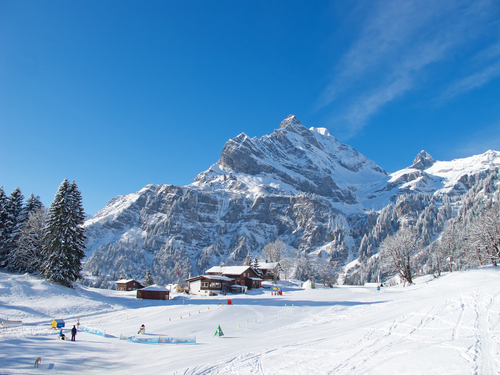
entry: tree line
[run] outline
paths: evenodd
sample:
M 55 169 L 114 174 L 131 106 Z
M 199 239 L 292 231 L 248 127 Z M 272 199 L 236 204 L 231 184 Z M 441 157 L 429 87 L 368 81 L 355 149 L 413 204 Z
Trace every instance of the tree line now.
M 48 211 L 43 205 L 39 196 L 31 194 L 25 202 L 21 191 L 18 187 L 8 197 L 0 186 L 0 267 L 13 272 L 21 272 L 38 273 L 48 281 L 71 287 L 73 282 L 80 278 L 80 273 L 82 269 L 82 260 L 85 256 L 85 231 L 83 226 L 85 218 L 81 193 L 75 181 L 70 183 L 66 178 L 61 184 Z
M 404 226 L 396 233 L 387 237 L 381 244 L 379 267 L 384 271 L 397 272 L 401 279 L 410 285 L 418 269 L 418 255 L 428 253 L 426 265 L 427 270 L 438 276 L 444 271 L 450 272 L 457 270 L 491 264 L 497 266 L 500 261 L 500 206 L 497 202 L 476 216 L 469 222 L 462 222 L 459 217 L 455 220 L 451 220 L 446 228 L 438 239 L 427 246 L 421 235 L 414 227 Z

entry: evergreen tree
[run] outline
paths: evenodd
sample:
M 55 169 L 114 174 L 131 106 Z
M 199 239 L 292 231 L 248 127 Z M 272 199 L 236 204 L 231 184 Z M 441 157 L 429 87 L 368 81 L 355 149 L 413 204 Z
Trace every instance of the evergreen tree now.
M 146 272 L 144 277 L 142 281 L 145 287 L 155 284 L 154 283 L 153 278 L 151 273 L 151 269 L 148 269 Z
M 44 206 L 39 196 L 35 196 L 33 195 L 35 194 L 31 193 L 27 200 L 25 207 L 25 210 L 27 214 L 27 216 L 33 212 L 39 209 L 44 207 Z
M 79 278 L 82 267 L 81 261 L 85 255 L 84 251 L 85 245 L 84 244 L 85 238 L 83 225 L 85 216 L 83 210 L 81 200 L 81 195 L 75 182 L 70 184 L 66 178 L 61 184 L 49 209 L 49 213 L 44 233 L 42 252 L 44 259 L 41 269 L 41 275 L 48 280 L 55 282 L 68 287 Z
M 245 260 L 245 264 L 243 265 L 248 266 L 250 266 L 248 267 L 252 266 L 252 259 L 250 253 L 247 253 L 246 259 Z
M 24 209 L 24 205 L 23 203 L 24 197 L 18 187 L 11 193 L 11 196 L 6 201 L 4 207 L 4 211 L 2 247 L 0 251 L 0 266 L 3 267 L 7 266 L 9 262 L 10 254 L 14 252 L 16 247 L 16 243 L 21 231 L 22 226 L 27 218 Z
M 8 215 L 7 212 L 7 198 L 4 192 L 3 187 L 0 187 L 0 267 L 3 262 L 1 261 L 6 259 L 8 254 L 4 251 L 7 236 L 7 232 L 6 228 Z
M 256 269 L 260 268 L 259 267 L 259 261 L 257 255 L 256 255 L 253 261 L 252 267 Z

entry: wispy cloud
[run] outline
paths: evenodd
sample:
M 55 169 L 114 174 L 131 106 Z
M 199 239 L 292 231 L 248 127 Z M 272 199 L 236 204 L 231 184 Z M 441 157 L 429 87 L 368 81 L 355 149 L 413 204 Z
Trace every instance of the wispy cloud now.
M 450 86 L 445 92 L 443 96 L 445 98 L 449 98 L 470 90 L 480 87 L 494 79 L 500 76 L 500 42 L 481 51 L 470 60 L 476 68 L 474 72 L 458 79 L 450 85 Z
M 487 0 L 472 1 L 468 0 L 445 1 L 423 0 L 381 0 L 362 22 L 363 27 L 358 38 L 341 58 L 334 70 L 334 77 L 322 94 L 318 101 L 318 109 L 326 107 L 336 111 L 335 120 L 349 130 L 347 135 L 354 135 L 386 104 L 400 97 L 421 84 L 420 76 L 437 64 L 458 59 L 459 52 L 490 27 L 500 9 L 493 1 Z M 486 82 L 499 74 L 500 64 L 492 62 L 489 66 L 457 81 L 451 92 L 457 93 L 471 89 Z M 496 55 L 496 49 L 492 47 L 489 51 L 490 55 Z M 342 108 L 334 108 L 338 102 L 342 102 Z M 496 34 L 500 41 L 500 33 Z

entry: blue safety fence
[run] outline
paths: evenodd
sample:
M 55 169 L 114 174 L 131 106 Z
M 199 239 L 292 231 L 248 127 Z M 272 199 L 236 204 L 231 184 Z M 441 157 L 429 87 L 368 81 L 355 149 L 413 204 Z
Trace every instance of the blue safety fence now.
M 129 341 L 140 343 L 157 344 L 196 344 L 196 337 L 178 338 L 180 337 L 159 337 L 161 336 L 153 337 L 144 337 L 128 336 L 120 335 L 120 340 L 124 340 Z
M 105 331 L 100 330 L 92 328 L 84 327 L 85 326 L 80 326 L 79 331 L 85 332 L 98 335 L 101 336 L 106 337 Z

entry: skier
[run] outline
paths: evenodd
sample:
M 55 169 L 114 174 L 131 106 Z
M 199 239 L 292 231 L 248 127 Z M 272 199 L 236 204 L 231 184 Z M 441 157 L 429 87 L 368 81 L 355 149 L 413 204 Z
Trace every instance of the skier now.
M 75 341 L 75 337 L 77 333 L 77 328 L 76 330 L 75 324 L 71 330 L 71 341 Z
M 65 340 L 66 336 L 63 334 L 62 329 L 61 330 L 60 328 L 59 337 L 61 340 Z

